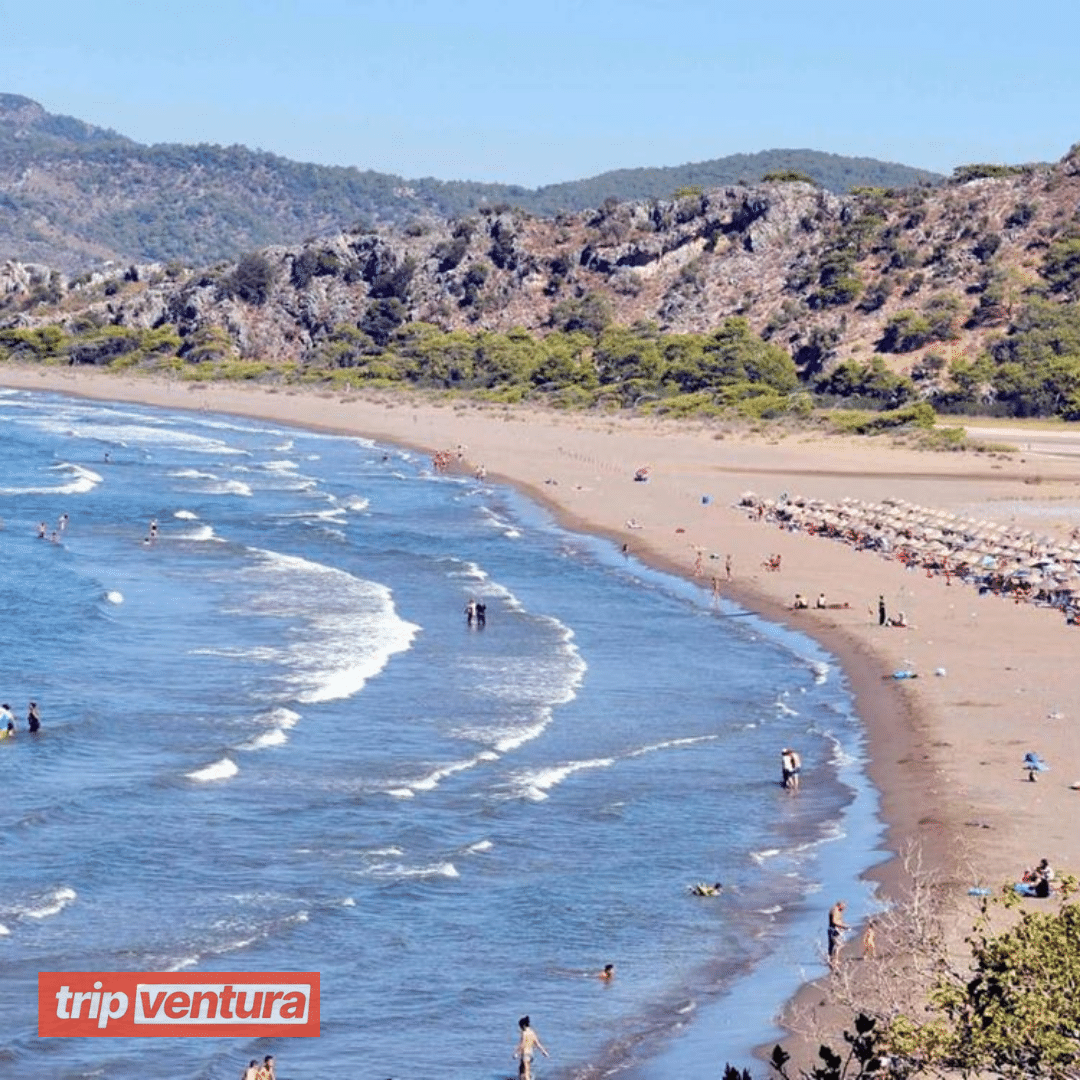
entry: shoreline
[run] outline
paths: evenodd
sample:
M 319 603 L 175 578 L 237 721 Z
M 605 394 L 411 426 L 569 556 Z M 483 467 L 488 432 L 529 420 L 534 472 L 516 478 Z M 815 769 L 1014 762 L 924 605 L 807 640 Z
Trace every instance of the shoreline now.
M 1067 870 L 1080 867 L 1080 846 L 1068 827 L 1077 797 L 1069 771 L 1070 724 L 1080 719 L 1080 693 L 1063 678 L 1071 631 L 1056 612 L 984 596 L 842 544 L 753 522 L 734 505 L 747 486 L 772 499 L 784 490 L 822 498 L 899 496 L 933 508 L 981 507 L 980 516 L 1028 521 L 1041 530 L 1080 521 L 1080 466 L 1066 459 L 928 454 L 833 438 L 724 437 L 711 427 L 638 418 L 544 413 L 530 409 L 217 384 L 192 384 L 94 371 L 2 365 L 0 384 L 10 388 L 237 415 L 404 445 L 425 452 L 461 448 L 461 468 L 476 466 L 542 504 L 568 529 L 606 536 L 648 564 L 711 588 L 715 573 L 722 597 L 814 639 L 840 663 L 867 736 L 867 772 L 879 793 L 889 859 L 865 872 L 884 898 L 898 898 L 905 886 L 902 850 L 914 842 L 956 905 L 948 931 L 950 948 L 960 951 L 976 905 L 965 896 L 971 884 L 1000 885 L 1043 856 Z M 827 977 L 803 986 L 777 1022 L 824 1007 L 823 1023 L 849 1024 L 851 1016 L 830 1005 Z M 1059 767 L 1037 786 L 1024 783 L 1019 760 L 1032 749 Z M 879 627 L 873 603 L 881 593 L 892 611 L 903 607 L 915 624 L 906 631 Z M 850 604 L 843 610 L 791 611 L 790 598 L 797 591 Z M 784 1044 L 806 1065 L 821 1039 L 794 1034 Z M 888 678 L 899 667 L 925 675 L 915 683 Z M 764 571 L 762 561 L 773 552 L 783 557 L 780 573 Z M 634 470 L 649 464 L 649 482 L 634 483 Z M 722 571 L 727 553 L 734 563 L 730 583 Z M 823 890 L 822 926 L 832 895 Z

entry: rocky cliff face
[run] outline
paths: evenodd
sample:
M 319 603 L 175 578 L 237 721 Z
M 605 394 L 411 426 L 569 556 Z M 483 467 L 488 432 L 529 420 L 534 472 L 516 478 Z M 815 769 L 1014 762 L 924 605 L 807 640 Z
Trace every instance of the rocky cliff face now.
M 930 331 L 951 350 L 978 351 L 985 336 L 1005 324 L 1024 290 L 1038 282 L 1047 249 L 1077 228 L 1080 199 L 1080 158 L 1073 152 L 1058 165 L 1014 170 L 937 189 L 878 190 L 839 197 L 802 182 L 727 187 L 674 199 L 605 204 L 600 210 L 545 220 L 508 208 L 401 231 L 353 231 L 293 247 L 273 247 L 243 260 L 194 273 L 153 265 L 70 279 L 42 267 L 8 263 L 0 267 L 0 325 L 33 326 L 52 321 L 67 327 L 110 325 L 147 328 L 170 323 L 186 341 L 211 331 L 226 336 L 242 357 L 301 362 L 341 327 L 360 327 L 375 339 L 404 322 L 427 322 L 444 329 L 545 330 L 603 317 L 627 325 L 646 319 L 671 332 L 707 332 L 732 313 L 746 316 L 755 330 L 789 349 L 803 367 L 822 367 L 840 358 L 874 352 L 903 353 L 907 365 L 914 350 L 888 343 L 887 327 L 897 313 L 946 313 L 947 333 Z

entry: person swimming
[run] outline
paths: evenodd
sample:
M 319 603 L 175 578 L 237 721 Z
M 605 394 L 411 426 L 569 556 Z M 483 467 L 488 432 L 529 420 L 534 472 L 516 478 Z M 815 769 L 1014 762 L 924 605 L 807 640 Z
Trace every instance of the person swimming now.
M 712 884 L 704 883 L 696 883 L 689 888 L 692 895 L 706 897 L 713 897 L 719 895 L 723 890 L 723 885 L 719 881 Z

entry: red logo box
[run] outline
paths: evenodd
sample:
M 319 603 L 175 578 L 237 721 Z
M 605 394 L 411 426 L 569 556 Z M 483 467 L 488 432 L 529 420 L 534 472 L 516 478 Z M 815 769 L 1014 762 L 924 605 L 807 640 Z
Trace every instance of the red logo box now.
M 320 1033 L 320 974 L 316 972 L 186 972 L 164 973 L 142 972 L 40 972 L 39 977 L 39 1037 L 228 1037 L 232 1036 L 317 1037 Z

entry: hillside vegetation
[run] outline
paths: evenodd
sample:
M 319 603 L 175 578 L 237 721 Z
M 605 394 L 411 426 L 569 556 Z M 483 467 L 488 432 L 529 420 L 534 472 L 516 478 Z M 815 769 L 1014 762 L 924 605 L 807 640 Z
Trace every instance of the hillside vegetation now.
M 668 168 L 625 169 L 583 180 L 530 189 L 521 186 L 404 178 L 369 170 L 305 164 L 239 146 L 144 145 L 70 117 L 51 115 L 29 98 L 0 93 L 0 257 L 42 263 L 69 271 L 91 268 L 105 261 L 179 261 L 196 266 L 269 245 L 299 243 L 310 237 L 333 234 L 357 224 L 398 225 L 470 214 L 486 205 L 509 204 L 539 216 L 582 211 L 605 201 L 662 198 L 690 185 L 705 188 L 758 180 L 768 173 L 799 172 L 828 190 L 843 192 L 859 185 L 902 186 L 941 179 L 932 173 L 864 158 L 849 158 L 806 150 L 775 150 Z
M 175 261 L 69 276 L 58 270 L 12 263 L 0 269 L 0 356 L 58 363 L 167 367 L 185 378 L 272 377 L 360 386 L 410 385 L 580 406 L 604 403 L 674 413 L 804 413 L 817 405 L 857 406 L 873 413 L 854 426 L 924 423 L 937 412 L 1080 418 L 1080 148 L 1053 166 L 964 166 L 941 188 L 863 188 L 841 196 L 787 173 L 760 184 L 684 190 L 672 198 L 603 203 L 597 209 L 545 219 L 502 203 L 447 220 L 413 221 L 403 229 L 359 227 L 293 246 L 273 246 L 194 271 Z

